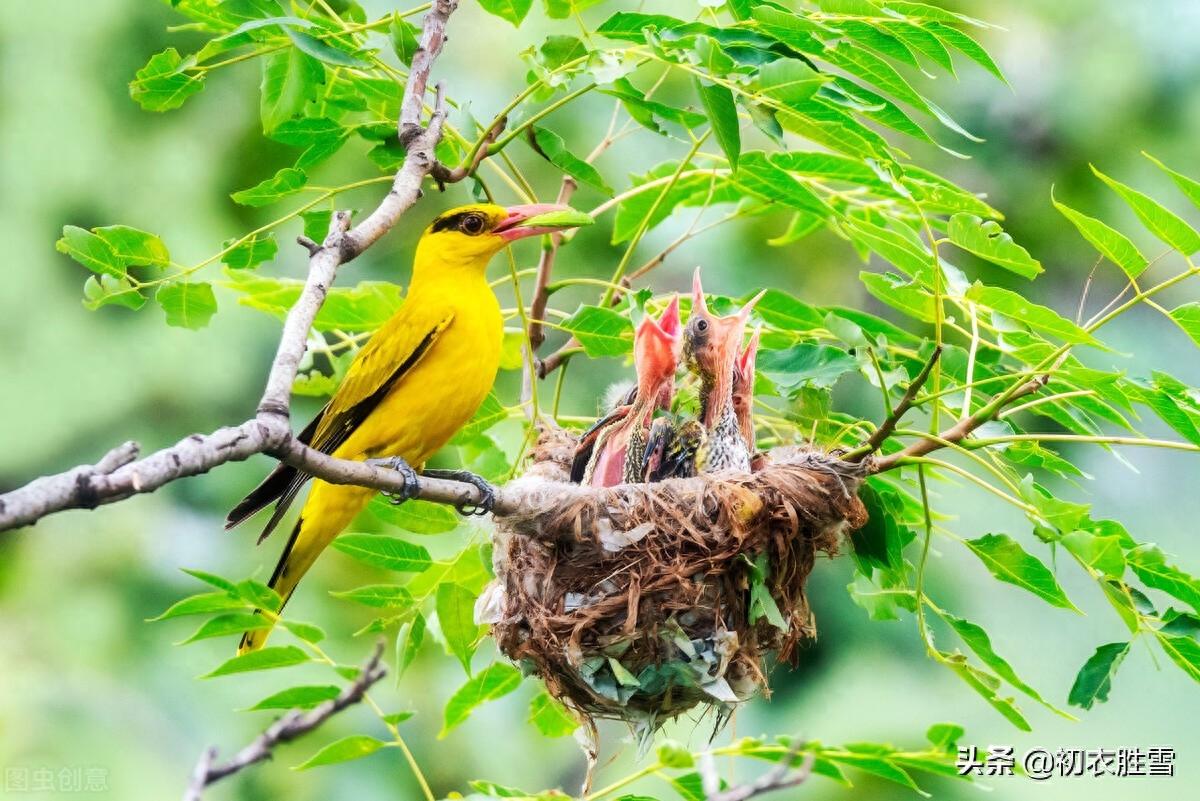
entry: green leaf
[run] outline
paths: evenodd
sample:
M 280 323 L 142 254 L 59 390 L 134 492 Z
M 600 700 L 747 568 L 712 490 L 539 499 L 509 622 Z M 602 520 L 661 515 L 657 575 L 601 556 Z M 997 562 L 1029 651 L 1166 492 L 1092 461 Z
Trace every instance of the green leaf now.
M 543 735 L 554 738 L 571 735 L 580 725 L 579 721 L 574 718 L 561 704 L 546 693 L 542 691 L 530 702 L 528 721 L 534 724 Z
M 682 743 L 672 740 L 665 740 L 658 747 L 656 756 L 659 762 L 668 768 L 679 769 L 694 767 L 695 760 L 689 749 Z
M 251 606 L 278 612 L 282 606 L 282 598 L 274 589 L 254 579 L 250 578 L 242 581 L 235 585 L 233 591 L 240 597 L 247 601 Z
M 444 726 L 438 737 L 443 737 L 451 730 L 465 721 L 472 711 L 483 703 L 503 696 L 515 690 L 521 683 L 521 672 L 510 665 L 498 662 L 492 664 L 475 676 L 471 678 L 451 697 L 446 706 L 444 716 Z
M 1200 303 L 1192 302 L 1177 307 L 1168 313 L 1171 318 L 1192 340 L 1196 345 L 1200 347 Z
M 1060 540 L 1065 548 L 1085 564 L 1103 574 L 1106 578 L 1119 580 L 1124 574 L 1126 563 L 1120 536 L 1098 536 L 1089 532 L 1078 530 L 1067 534 Z
M 568 150 L 562 138 L 552 131 L 532 125 L 530 130 L 530 140 L 533 150 L 567 174 L 602 191 L 611 196 L 613 192 L 594 167 L 576 156 Z
M 489 394 L 470 420 L 450 441 L 451 445 L 465 446 L 473 443 L 485 432 L 508 417 L 508 412 L 500 403 L 493 392 Z
M 393 20 L 389 29 L 390 39 L 394 53 L 403 65 L 409 66 L 419 46 L 418 38 L 420 33 L 420 29 L 396 15 Z
M 632 350 L 633 326 L 628 318 L 610 309 L 593 306 L 581 306 L 572 316 L 562 321 L 561 326 L 575 336 L 580 342 L 589 357 L 625 355 Z
M 936 749 L 950 753 L 956 753 L 958 740 L 962 737 L 965 732 L 964 728 L 956 724 L 942 723 L 933 725 L 927 730 L 926 738 Z
M 1009 663 L 994 650 L 987 632 L 981 627 L 969 621 L 946 613 L 944 618 L 972 651 L 978 656 L 983 663 L 1002 679 L 1037 702 L 1063 716 L 1072 718 L 1044 700 L 1037 691 L 1020 679 Z
M 314 767 L 359 759 L 369 755 L 389 744 L 371 736 L 363 735 L 352 735 L 324 747 L 302 764 L 293 769 L 298 770 L 306 770 Z
M 306 709 L 314 707 L 321 703 L 338 697 L 341 691 L 339 687 L 331 685 L 323 686 L 297 686 L 283 690 L 265 698 L 245 711 L 289 709 L 297 708 Z
M 278 647 L 268 647 L 230 658 L 215 670 L 200 678 L 209 678 L 245 672 L 287 667 L 312 661 L 307 653 L 296 646 L 282 646 Z
M 291 167 L 281 169 L 272 177 L 261 182 L 255 186 L 232 194 L 231 198 L 238 204 L 250 206 L 263 206 L 297 193 L 303 189 L 307 182 L 307 176 L 304 171 Z
M 909 282 L 894 274 L 888 273 L 881 275 L 864 271 L 858 276 L 869 293 L 882 302 L 922 322 L 933 322 L 935 315 L 934 298 L 916 282 Z
M 868 522 L 858 529 L 850 532 L 853 556 L 863 574 L 870 575 L 872 566 L 887 570 L 896 570 L 903 566 L 902 545 L 895 518 L 889 513 L 878 491 L 871 484 L 865 484 L 860 488 L 859 495 L 868 513 Z
M 345 332 L 371 332 L 377 329 L 391 317 L 401 304 L 402 289 L 392 282 L 363 281 L 351 288 L 332 287 L 314 323 L 314 328 L 319 331 L 341 330 Z M 304 281 L 275 279 L 253 273 L 227 270 L 226 274 L 230 280 L 225 285 L 242 294 L 241 303 L 268 312 L 282 321 L 301 294 Z
M 347 591 L 333 591 L 329 593 L 335 597 L 353 601 L 366 606 L 380 608 L 404 608 L 412 605 L 413 599 L 411 595 L 403 586 L 387 584 L 385 585 L 369 585 Z
M 1073 344 L 1101 345 L 1098 341 L 1078 325 L 1062 317 L 1051 309 L 1030 302 L 1016 292 L 993 286 L 985 286 L 977 282 L 969 288 L 965 294 L 966 298 L 1035 330 L 1047 333 Z
M 509 22 L 518 28 L 532 7 L 532 0 L 479 0 L 479 4 L 484 10 Z
M 1200 612 L 1200 582 L 1189 574 L 1167 563 L 1165 554 L 1154 545 L 1146 544 L 1128 552 L 1126 558 L 1128 565 L 1138 577 L 1149 587 L 1162 591 L 1183 602 Z
M 1157 237 L 1187 257 L 1200 249 L 1200 235 L 1176 215 L 1149 197 L 1111 178 L 1092 166 L 1092 172 L 1124 199 L 1145 227 Z
M 832 215 L 832 209 L 811 189 L 797 177 L 780 165 L 784 161 L 768 157 L 761 151 L 753 151 L 743 154 L 737 179 L 738 185 L 767 200 L 777 202 L 795 209 L 811 212 L 824 217 Z
M 837 347 L 804 343 L 782 350 L 768 350 L 760 353 L 757 360 L 757 370 L 767 375 L 777 386 L 790 390 L 800 386 L 813 385 L 820 387 L 831 387 L 842 375 L 859 370 L 858 360 Z
M 174 48 L 169 48 L 154 55 L 144 67 L 136 72 L 135 79 L 129 86 L 130 95 L 144 110 L 160 112 L 178 108 L 191 96 L 203 88 L 203 75 L 193 76 L 184 72 L 183 60 Z
M 702 114 L 674 107 L 660 102 L 647 99 L 644 94 L 635 88 L 627 78 L 619 78 L 609 86 L 595 91 L 618 98 L 631 117 L 644 127 L 656 133 L 667 134 L 657 123 L 657 118 L 680 125 L 690 130 L 705 122 L 706 117 Z
M 1054 206 L 1074 224 L 1084 238 L 1103 255 L 1123 270 L 1130 279 L 1136 279 L 1148 266 L 1148 261 L 1128 238 L 1099 220 L 1083 214 L 1053 199 Z
M 1044 270 L 1039 262 L 1031 257 L 1026 250 L 1015 243 L 996 221 L 990 220 L 985 221 L 972 214 L 960 213 L 952 216 L 946 233 L 954 244 L 973 254 L 1031 280 Z
M 1170 658 L 1188 675 L 1195 681 L 1200 682 L 1200 643 L 1188 636 L 1175 636 L 1159 633 L 1157 637 L 1161 646 Z
M 400 538 L 373 534 L 342 534 L 332 542 L 333 547 L 360 561 L 376 567 L 399 572 L 412 572 L 419 573 L 428 569 L 433 564 L 428 551 L 424 546 L 408 542 Z
M 298 638 L 306 642 L 315 644 L 323 640 L 326 635 L 323 629 L 314 625 L 301 622 L 286 620 L 281 620 L 280 625 Z
M 943 43 L 955 49 L 973 61 L 982 66 L 1000 80 L 1008 86 L 1008 81 L 998 66 L 985 49 L 969 35 L 940 21 L 927 21 L 920 26 L 935 36 Z
M 736 174 L 741 148 L 740 128 L 737 111 L 732 92 L 725 86 L 706 83 L 697 78 L 695 84 L 703 106 L 711 124 L 712 130 L 719 145 L 729 160 L 731 167 Z
M 256 235 L 235 245 L 221 257 L 221 262 L 231 269 L 253 269 L 265 262 L 273 260 L 277 254 L 278 247 L 272 232 L 260 238 Z M 230 247 L 233 243 L 228 241 L 225 246 Z
M 68 225 L 63 227 L 63 235 L 56 243 L 56 249 L 70 257 L 94 273 L 119 278 L 125 277 L 125 262 L 118 257 L 109 243 L 96 234 L 75 226 Z
M 284 144 L 296 147 L 307 147 L 315 141 L 323 139 L 335 139 L 346 135 L 346 129 L 339 123 L 327 117 L 306 117 L 283 120 L 270 134 L 270 138 Z M 394 127 L 389 125 L 390 130 L 394 133 Z
M 239 587 L 229 580 L 217 575 L 198 570 L 182 568 L 183 572 L 205 583 L 234 595 L 240 597 Z
M 769 288 L 754 307 L 755 312 L 769 325 L 791 332 L 806 332 L 824 328 L 824 315 L 814 307 L 778 289 Z
M 1005 534 L 989 534 L 977 539 L 963 541 L 978 556 L 995 578 L 1027 590 L 1054 606 L 1080 612 L 1067 597 L 1050 571 L 1040 560 L 1024 551 L 1018 543 Z
M 963 655 L 942 653 L 945 663 L 987 702 L 1021 731 L 1030 732 L 1032 728 L 1011 698 L 1001 698 L 997 692 L 1000 686 L 1000 680 L 995 676 L 968 663 Z
M 1143 155 L 1165 172 L 1166 172 L 1179 189 L 1187 196 L 1190 201 L 1198 207 L 1200 207 L 1200 182 L 1173 170 L 1167 167 L 1161 162 L 1143 151 Z
M 378 496 L 369 503 L 368 510 L 378 519 L 413 533 L 431 535 L 454 530 L 462 521 L 452 507 L 421 500 L 410 500 L 398 505 L 390 502 L 386 497 Z
M 135 310 L 141 308 L 147 300 L 127 277 L 115 278 L 109 274 L 89 276 L 84 285 L 84 306 L 93 311 L 105 305 L 118 305 Z
M 450 651 L 458 658 L 467 674 L 471 673 L 470 665 L 476 642 L 484 629 L 474 622 L 474 608 L 476 594 L 456 583 L 444 582 L 438 586 L 436 598 L 436 607 L 439 625 Z
M 165 313 L 167 325 L 196 330 L 207 326 L 211 318 L 218 310 L 211 283 L 203 282 L 171 281 L 161 285 L 155 296 L 157 301 Z
M 216 592 L 190 596 L 175 603 L 157 617 L 151 618 L 146 622 L 154 622 L 184 616 L 246 608 L 246 602 L 225 592 Z
M 325 81 L 325 70 L 320 62 L 295 48 L 288 48 L 282 51 L 265 56 L 261 89 L 260 114 L 264 132 L 270 134 L 284 121 L 300 115 L 308 102 L 316 100 L 319 86 Z
M 657 14 L 647 14 L 627 12 L 618 12 L 599 26 L 594 32 L 611 39 L 646 43 L 646 38 L 643 31 L 648 27 L 660 31 L 686 24 L 683 20 L 673 17 Z
M 916 276 L 927 272 L 932 264 L 932 255 L 922 243 L 914 241 L 895 231 L 875 225 L 865 220 L 856 218 L 847 218 L 842 221 L 846 232 L 856 243 L 860 243 L 889 261 L 909 276 Z
M 414 659 L 422 644 L 426 627 L 425 617 L 418 611 L 411 621 L 402 624 L 397 636 L 396 645 L 396 678 L 397 684 Z
M 271 628 L 272 624 L 261 615 L 245 612 L 236 612 L 217 616 L 204 622 L 193 635 L 177 644 L 188 644 L 199 640 L 235 634 L 241 634 L 247 631 Z
M 294 29 L 288 26 L 283 26 L 284 32 L 298 49 L 318 60 L 335 66 L 348 67 L 362 69 L 371 67 L 370 63 L 357 58 L 344 51 L 334 47 L 326 42 L 311 35 Z
M 94 234 L 107 243 L 118 261 L 124 266 L 148 266 L 162 268 L 168 266 L 170 262 L 169 250 L 158 236 L 125 225 L 115 225 L 94 229 Z
M 1111 682 L 1119 666 L 1129 651 L 1130 642 L 1117 642 L 1098 647 L 1094 653 L 1085 663 L 1078 673 L 1069 694 L 1068 703 L 1086 709 L 1091 709 L 1096 702 L 1106 702 L 1111 688 Z

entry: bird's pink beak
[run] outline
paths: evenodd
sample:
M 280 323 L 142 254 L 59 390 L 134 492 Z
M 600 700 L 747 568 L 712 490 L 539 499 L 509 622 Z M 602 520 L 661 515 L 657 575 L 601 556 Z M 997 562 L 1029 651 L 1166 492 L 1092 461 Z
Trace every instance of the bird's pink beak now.
M 748 378 L 752 384 L 755 370 L 756 358 L 761 332 L 761 327 L 754 331 L 744 350 L 737 359 L 737 368 L 740 374 L 744 378 Z
M 765 295 L 767 291 L 764 289 L 749 301 L 737 312 L 737 316 L 740 321 L 744 323 L 748 320 L 750 313 L 753 308 Z
M 707 314 L 708 312 L 700 276 L 700 267 L 697 267 L 694 273 L 693 281 L 692 302 L 692 308 L 693 312 L 697 311 Z
M 493 233 L 508 242 L 527 237 L 551 233 L 590 224 L 593 220 L 587 215 L 561 204 L 531 204 L 507 207 L 507 217 L 493 229 Z

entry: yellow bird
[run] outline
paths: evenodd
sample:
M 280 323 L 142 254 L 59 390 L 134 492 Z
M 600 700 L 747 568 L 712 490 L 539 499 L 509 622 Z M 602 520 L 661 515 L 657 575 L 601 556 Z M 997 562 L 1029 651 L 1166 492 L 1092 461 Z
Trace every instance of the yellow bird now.
M 415 474 L 474 414 L 492 387 L 499 366 L 503 328 L 499 304 L 484 274 L 491 258 L 513 240 L 590 223 L 592 219 L 565 206 L 538 204 L 505 208 L 487 203 L 456 208 L 436 218 L 418 241 L 409 291 L 401 307 L 360 350 L 331 400 L 298 437 L 303 443 L 335 457 L 352 460 L 390 458 L 413 486 Z M 372 499 L 374 489 L 327 483 L 316 479 L 269 584 L 285 602 L 317 557 Z M 310 476 L 282 463 L 229 514 L 224 527 L 228 530 L 277 500 L 276 509 L 258 542 L 271 533 Z M 238 653 L 255 650 L 265 643 L 269 628 L 245 633 Z M 460 470 L 445 476 L 473 482 L 490 497 L 490 487 L 478 477 Z

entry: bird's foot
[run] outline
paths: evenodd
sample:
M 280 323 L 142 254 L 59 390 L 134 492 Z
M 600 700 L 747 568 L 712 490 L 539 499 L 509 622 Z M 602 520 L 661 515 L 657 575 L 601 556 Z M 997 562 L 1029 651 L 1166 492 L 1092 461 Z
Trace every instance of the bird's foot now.
M 443 470 L 431 469 L 425 471 L 425 475 L 432 478 L 451 480 L 472 485 L 479 491 L 482 501 L 477 504 L 464 502 L 455 505 L 455 509 L 463 516 L 477 515 L 482 516 L 490 514 L 495 503 L 495 487 L 478 475 L 466 470 Z
M 399 472 L 404 482 L 404 488 L 396 493 L 383 493 L 395 505 L 399 505 L 415 497 L 419 487 L 419 477 L 415 470 L 400 456 L 386 458 L 368 459 L 367 463 L 376 466 L 388 468 Z

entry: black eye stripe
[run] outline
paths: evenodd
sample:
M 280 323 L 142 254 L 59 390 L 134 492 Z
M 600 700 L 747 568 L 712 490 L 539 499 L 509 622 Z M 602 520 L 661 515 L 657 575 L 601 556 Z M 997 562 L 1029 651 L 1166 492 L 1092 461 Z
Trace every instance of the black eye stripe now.
M 459 230 L 462 224 L 467 217 L 476 217 L 482 219 L 482 215 L 478 212 L 470 211 L 447 214 L 436 219 L 430 226 L 430 232 L 435 233 L 450 230 Z

